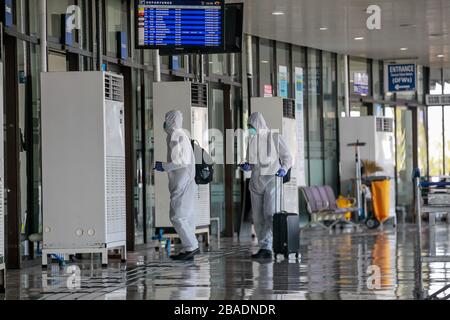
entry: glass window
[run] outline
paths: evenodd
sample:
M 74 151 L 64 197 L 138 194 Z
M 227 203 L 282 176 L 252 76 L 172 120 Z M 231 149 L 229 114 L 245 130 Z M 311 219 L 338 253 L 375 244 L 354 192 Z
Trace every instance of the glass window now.
M 424 76 L 424 67 L 418 65 L 417 68 L 417 99 L 419 102 L 420 103 L 424 103 L 425 101 L 425 95 Z
M 346 115 L 345 104 L 345 87 L 346 89 L 345 82 L 345 56 L 341 54 L 337 54 L 337 68 L 338 72 L 337 76 L 338 80 L 338 92 L 337 90 L 338 97 L 337 101 L 338 107 L 338 113 L 340 117 L 345 117 Z
M 419 108 L 418 111 L 418 160 L 419 168 L 421 171 L 422 175 L 426 175 L 428 171 L 427 152 L 428 152 L 427 147 L 426 122 L 426 112 L 424 108 Z
M 263 92 L 259 90 L 261 81 L 262 81 L 260 77 L 260 61 L 258 58 L 262 54 L 260 53 L 258 43 L 260 42 L 258 38 L 256 37 L 252 37 L 252 51 L 253 57 L 252 61 L 253 77 L 253 90 L 252 94 L 258 96 L 262 96 Z M 246 64 L 246 59 L 244 59 L 244 60 Z
M 276 49 L 277 71 L 278 77 L 277 88 L 278 96 L 282 96 L 290 98 L 293 98 L 290 88 L 290 73 L 289 52 L 289 48 L 288 44 L 280 42 L 276 42 Z
M 430 176 L 438 176 L 443 175 L 443 164 L 444 160 L 443 149 L 443 130 L 442 126 L 443 108 L 439 106 L 435 107 L 428 107 L 428 128 L 429 146 L 428 144 L 429 152 L 429 168 Z
M 144 244 L 144 219 L 143 196 L 144 198 L 143 189 L 144 180 L 143 173 L 143 161 L 142 138 L 141 116 L 142 112 L 141 85 L 141 78 L 142 70 L 137 71 L 133 69 L 132 73 L 133 103 L 132 120 L 133 128 L 132 126 L 133 141 L 134 173 L 133 182 L 134 180 L 133 192 L 134 212 L 133 212 L 135 227 L 135 244 Z
M 350 80 L 350 95 L 354 95 L 358 96 L 371 94 L 369 89 L 370 87 L 369 66 L 368 61 L 364 58 L 359 58 L 353 57 L 349 59 L 349 66 L 350 72 L 349 76 Z
M 413 186 L 411 178 L 411 174 L 413 170 L 413 146 L 412 111 L 411 111 L 404 107 L 396 107 L 396 148 L 397 188 L 397 199 L 399 205 L 405 205 L 409 206 L 413 204 Z
M 445 157 L 444 164 L 444 175 L 450 175 L 450 106 L 444 106 L 443 114 L 444 118 L 444 137 L 443 135 L 444 142 L 443 146 L 445 150 L 444 153 Z M 450 69 L 443 69 L 443 94 L 450 94 Z
M 309 173 L 310 185 L 323 185 L 324 181 L 323 170 L 323 149 L 322 138 L 321 121 L 322 115 L 320 111 L 321 83 L 320 52 L 319 50 L 308 48 L 308 111 L 309 139 L 307 146 L 309 149 Z
M 16 0 L 16 9 L 15 7 L 16 15 L 16 19 L 15 19 L 18 31 L 25 34 L 26 32 L 27 25 L 26 12 L 26 5 L 25 0 Z
M 372 63 L 372 78 L 373 88 L 372 86 L 373 91 L 373 95 L 374 99 L 380 99 L 382 94 L 382 82 L 381 80 L 382 76 L 382 72 L 380 72 L 380 65 L 382 69 L 382 62 L 381 62 L 377 60 L 373 60 Z
M 260 96 L 270 96 L 274 94 L 273 88 L 274 84 L 273 66 L 274 64 L 272 44 L 272 41 L 265 39 L 259 39 L 259 59 L 260 57 L 259 65 L 260 87 Z
M 323 83 L 323 124 L 324 146 L 325 184 L 333 187 L 335 194 L 338 194 L 338 182 L 339 178 L 338 169 L 338 158 L 337 149 L 338 145 L 337 136 L 337 119 L 336 108 L 337 104 L 336 77 L 336 55 L 328 52 L 323 52 L 322 57 L 323 69 L 322 67 Z
M 219 75 L 223 75 L 228 74 L 227 69 L 227 55 L 225 54 L 210 54 L 209 56 L 208 54 L 209 60 L 208 59 L 209 65 L 209 74 L 214 75 L 212 74 Z
M 441 69 L 430 69 L 430 94 L 442 94 L 443 90 L 442 86 L 442 82 Z
M 105 2 L 106 29 L 106 47 L 108 55 L 117 56 L 117 33 L 121 31 L 127 32 L 127 19 L 128 11 L 123 5 L 122 0 L 109 0 Z
M 295 99 L 296 92 L 295 88 L 296 84 L 295 73 L 296 68 L 302 68 L 303 72 L 303 119 L 302 123 L 303 127 L 303 136 L 305 140 L 307 136 L 307 127 L 305 123 L 306 111 L 305 104 L 307 97 L 304 91 L 305 89 L 306 65 L 306 61 L 305 48 L 297 46 L 292 46 L 292 79 L 293 86 L 290 87 L 294 88 L 293 90 L 293 95 Z M 304 171 L 304 178 L 300 177 L 300 181 L 304 184 L 304 182 L 309 180 L 308 163 L 305 159 L 307 152 L 305 149 L 305 141 L 303 141 L 299 143 L 299 147 L 303 147 L 303 158 L 305 170 Z
M 444 122 L 445 126 L 444 130 L 444 134 L 445 160 L 445 165 L 444 163 L 445 169 L 444 174 L 446 175 L 450 175 L 450 106 L 445 106 L 444 109 Z
M 149 72 L 144 72 L 145 90 L 145 99 L 144 104 L 145 108 L 144 112 L 145 122 L 144 134 L 145 146 L 144 144 L 145 152 L 145 168 L 147 168 L 145 180 L 146 188 L 146 222 L 147 236 L 146 243 L 150 242 L 153 234 L 153 226 L 155 206 L 154 197 L 154 171 L 149 169 L 153 167 L 155 159 L 154 159 L 153 130 L 153 103 L 152 99 L 153 93 L 152 94 L 153 73 Z
M 62 14 L 66 13 L 68 6 L 75 4 L 73 0 L 47 0 L 47 31 L 49 37 L 54 37 L 60 39 L 61 37 L 62 26 L 61 24 Z M 37 14 L 37 19 L 39 22 L 39 17 Z M 29 2 L 34 2 L 33 0 Z
M 131 34 L 130 39 L 127 39 L 127 44 L 128 52 L 131 52 L 132 58 L 134 62 L 141 64 L 142 63 L 143 53 L 147 50 L 136 49 L 135 44 L 135 29 L 136 28 L 132 27 L 129 34 Z M 134 3 L 132 0 L 130 3 L 130 13 L 128 16 L 130 20 L 130 26 L 134 26 L 135 22 Z M 125 31 L 128 29 L 126 28 L 120 31 Z M 124 10 L 126 9 L 121 9 Z M 126 23 L 126 18 L 125 21 Z M 127 36 L 128 38 L 128 33 Z
M 237 53 L 233 54 L 230 55 L 235 57 L 232 59 L 232 62 L 234 59 L 234 65 L 235 66 L 231 65 L 232 69 L 230 73 L 230 74 L 233 78 L 234 81 L 241 82 L 241 77 L 242 73 L 241 69 L 242 61 L 241 63 L 242 57 L 242 55 Z
M 36 13 L 34 14 L 29 14 L 29 23 L 30 33 L 31 35 L 35 35 L 39 33 L 40 29 L 40 18 L 39 14 L 37 14 L 39 11 L 39 2 L 34 0 L 35 1 L 29 1 L 29 12 L 32 13 Z M 48 5 L 50 1 L 46 4 Z

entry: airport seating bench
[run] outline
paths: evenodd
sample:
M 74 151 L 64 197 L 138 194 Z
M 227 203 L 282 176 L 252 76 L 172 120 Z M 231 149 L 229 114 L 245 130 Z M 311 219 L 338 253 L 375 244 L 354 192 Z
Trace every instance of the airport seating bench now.
M 359 227 L 350 220 L 346 220 L 346 213 L 350 212 L 353 214 L 357 212 L 359 208 L 355 207 L 356 200 L 352 198 L 348 198 L 352 201 L 352 207 L 348 208 L 338 208 L 336 198 L 333 189 L 329 186 L 314 186 L 310 187 L 302 187 L 301 189 L 307 205 L 307 209 L 311 219 L 307 226 L 318 225 L 330 231 L 337 224 L 341 222 L 352 225 L 357 228 Z

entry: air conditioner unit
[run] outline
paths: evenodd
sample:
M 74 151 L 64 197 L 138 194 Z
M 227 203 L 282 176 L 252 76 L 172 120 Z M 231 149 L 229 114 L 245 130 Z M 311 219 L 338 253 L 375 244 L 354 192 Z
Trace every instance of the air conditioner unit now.
M 4 136 L 3 101 L 3 64 L 4 63 L 0 62 L 0 129 L 1 127 L 0 134 L 0 293 L 4 292 L 6 284 L 5 263 L 5 247 L 4 218 L 5 214 L 4 209 L 4 181 L 5 176 L 4 163 Z
M 103 267 L 108 263 L 108 249 L 121 247 L 122 259 L 126 260 L 126 225 L 125 162 L 123 77 L 109 72 L 52 72 L 41 74 L 42 102 L 42 167 L 43 207 L 43 253 L 42 264 L 47 266 L 47 255 L 54 254 L 101 253 Z
M 251 100 L 252 112 L 260 112 L 263 116 L 267 124 L 270 129 L 279 131 L 287 143 L 289 150 L 293 159 L 295 159 L 297 155 L 298 144 L 295 100 L 278 97 L 262 97 L 260 98 L 252 98 Z M 284 191 L 284 209 L 289 212 L 294 213 L 299 213 L 298 185 L 297 181 L 298 177 L 298 161 L 294 161 L 294 164 L 291 170 L 291 180 L 283 185 Z
M 154 127 L 154 137 L 155 161 L 166 161 L 167 157 L 167 143 L 166 139 L 167 135 L 163 128 L 163 124 L 165 120 L 165 115 L 168 111 L 175 110 L 181 111 L 183 115 L 183 129 L 189 131 L 192 139 L 197 141 L 203 149 L 209 152 L 208 129 L 208 87 L 206 84 L 178 81 L 180 82 L 159 82 L 153 84 L 154 101 L 153 112 L 155 126 Z M 169 234 L 173 232 L 173 227 L 169 219 L 170 199 L 170 195 L 168 189 L 168 178 L 167 174 L 155 174 L 155 228 L 164 230 Z M 197 233 L 207 233 L 209 236 L 210 216 L 210 185 L 198 185 L 197 204 L 196 213 Z

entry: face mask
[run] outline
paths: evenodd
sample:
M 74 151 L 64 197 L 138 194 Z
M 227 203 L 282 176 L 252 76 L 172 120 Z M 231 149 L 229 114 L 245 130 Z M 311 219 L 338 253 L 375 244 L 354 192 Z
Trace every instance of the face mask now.
M 249 134 L 253 136 L 257 135 L 257 130 L 254 128 L 252 127 L 247 130 L 249 130 Z

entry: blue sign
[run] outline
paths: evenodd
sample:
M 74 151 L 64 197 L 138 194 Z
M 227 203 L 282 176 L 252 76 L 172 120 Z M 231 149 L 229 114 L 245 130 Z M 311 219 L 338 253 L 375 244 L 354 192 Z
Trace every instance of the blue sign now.
M 119 32 L 119 42 L 120 48 L 119 53 L 120 57 L 119 58 L 124 60 L 128 58 L 128 53 L 127 40 L 127 36 L 126 32 Z
M 8 27 L 12 27 L 13 25 L 13 5 L 12 0 L 5 0 L 5 26 Z
M 279 69 L 279 96 L 285 98 L 289 97 L 288 96 L 288 70 L 286 66 L 281 66 L 280 64 Z
M 388 90 L 389 92 L 412 91 L 416 90 L 416 64 L 392 64 L 387 66 L 387 78 Z
M 63 18 L 65 22 L 64 25 L 64 44 L 68 46 L 72 46 L 73 44 L 73 38 L 72 27 L 71 29 L 68 25 L 68 23 L 71 23 L 71 15 L 65 14 L 62 16 L 65 18 Z

